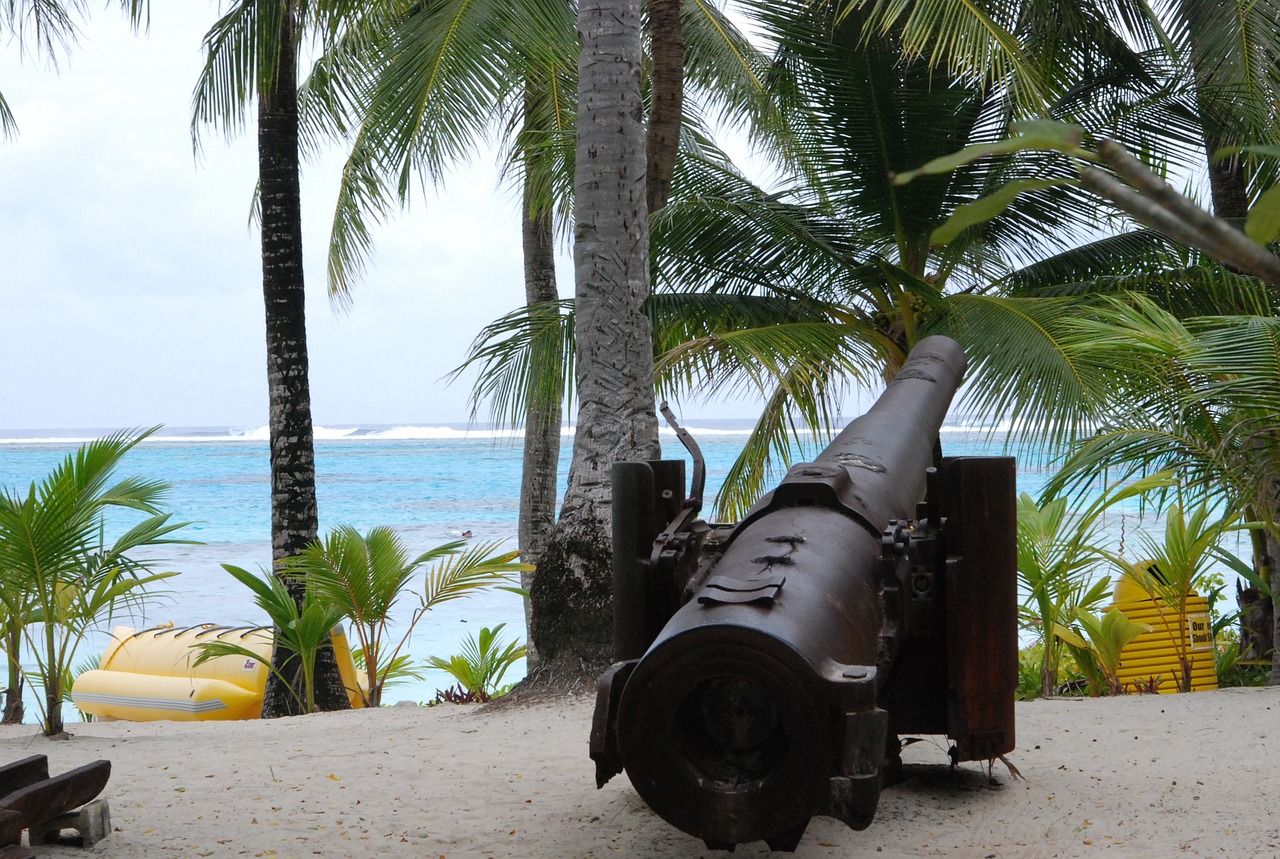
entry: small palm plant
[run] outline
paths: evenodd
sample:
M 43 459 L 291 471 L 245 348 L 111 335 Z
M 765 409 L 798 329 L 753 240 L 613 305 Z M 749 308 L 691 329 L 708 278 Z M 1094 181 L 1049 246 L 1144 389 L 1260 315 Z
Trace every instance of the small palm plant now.
M 486 627 L 481 630 L 478 639 L 469 633 L 462 645 L 462 653 L 451 657 L 447 660 L 433 655 L 427 659 L 429 666 L 448 672 L 468 694 L 468 698 L 484 703 L 499 695 L 502 690 L 501 681 L 510 667 L 527 655 L 527 647 L 517 641 L 503 642 L 499 635 L 504 626 L 504 622 L 491 629 Z
M 1187 513 L 1177 504 L 1170 505 L 1165 512 L 1165 533 L 1162 541 L 1145 534 L 1140 535 L 1141 549 L 1147 557 L 1143 564 L 1127 564 L 1121 557 L 1113 559 L 1125 575 L 1153 596 L 1161 618 L 1168 628 L 1178 630 L 1173 639 L 1180 670 L 1176 678 L 1178 690 L 1184 693 L 1192 689 L 1192 666 L 1190 634 L 1187 628 L 1189 600 L 1213 562 L 1225 554 L 1218 545 L 1231 523 L 1225 519 L 1215 518 L 1212 509 L 1203 502 Z M 1211 637 L 1207 646 L 1213 646 Z
M 0 490 L 0 600 L 4 617 L 3 640 L 9 663 L 9 689 L 12 696 L 20 686 L 17 645 L 23 640 L 31 649 L 38 667 L 32 678 L 43 687 L 38 703 L 46 736 L 63 734 L 61 704 L 76 648 L 91 629 L 140 601 L 146 587 L 177 573 L 152 573 L 156 560 L 138 561 L 129 554 L 143 546 L 193 542 L 169 536 L 186 524 L 173 522 L 156 507 L 169 487 L 161 482 L 132 477 L 114 481 L 115 470 L 131 449 L 155 430 L 137 433 L 123 431 L 88 443 L 69 455 L 38 485 L 33 481 L 25 494 Z M 106 513 L 122 509 L 134 510 L 146 517 L 110 543 L 104 536 Z
M 317 656 L 324 647 L 332 647 L 330 632 L 341 622 L 343 615 L 340 608 L 323 599 L 309 586 L 304 588 L 300 604 L 282 578 L 265 571 L 262 578 L 234 565 L 223 564 L 225 570 L 254 593 L 254 603 L 267 614 L 275 628 L 275 646 L 287 649 L 294 655 L 278 669 L 273 666 L 272 670 L 298 703 L 303 713 L 317 712 L 315 689 L 315 667 Z M 259 654 L 231 641 L 217 640 L 196 643 L 199 653 L 194 662 L 197 666 L 220 656 L 238 656 L 258 660 Z
M 1067 645 L 1074 648 L 1079 662 L 1097 674 L 1096 679 L 1091 681 L 1091 692 L 1095 696 L 1105 690 L 1107 694 L 1116 695 L 1122 694 L 1124 690 L 1118 676 L 1121 656 L 1125 646 L 1140 636 L 1151 631 L 1151 626 L 1130 620 L 1126 614 L 1117 608 L 1111 608 L 1100 618 L 1089 610 L 1077 609 L 1074 613 L 1075 620 L 1084 634 L 1083 638 L 1070 628 L 1058 627 L 1056 633 Z
M 1169 484 L 1168 473 L 1159 473 L 1101 494 L 1079 509 L 1073 509 L 1065 497 L 1047 497 L 1038 502 L 1023 492 L 1017 504 L 1017 557 L 1020 582 L 1026 595 L 1021 611 L 1024 626 L 1039 630 L 1044 647 L 1041 666 L 1041 695 L 1050 696 L 1056 686 L 1063 645 L 1057 630 L 1069 628 L 1075 619 L 1075 612 L 1096 606 L 1109 596 L 1110 578 L 1105 576 L 1091 582 L 1090 571 L 1107 557 L 1106 550 L 1098 544 L 1101 536 L 1100 520 L 1103 513 L 1117 503 Z
M 284 575 L 304 581 L 317 597 L 350 620 L 363 657 L 367 690 L 363 690 L 366 706 L 379 707 L 386 682 L 401 673 L 405 661 L 400 657 L 418 623 L 433 607 L 491 587 L 522 593 L 513 583 L 512 575 L 533 568 L 517 562 L 518 552 L 499 552 L 500 542 L 480 543 L 468 548 L 465 541 L 448 542 L 411 558 L 400 537 L 389 527 L 374 527 L 364 536 L 354 528 L 343 525 L 283 564 Z M 411 580 L 425 567 L 424 585 L 397 641 L 391 627 L 393 609 L 410 587 Z

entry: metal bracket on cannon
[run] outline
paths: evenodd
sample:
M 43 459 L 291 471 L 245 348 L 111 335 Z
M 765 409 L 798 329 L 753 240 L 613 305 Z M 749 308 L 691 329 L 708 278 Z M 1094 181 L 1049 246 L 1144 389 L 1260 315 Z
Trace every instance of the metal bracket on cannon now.
M 685 493 L 685 462 L 680 460 L 614 463 L 612 471 L 614 507 L 613 513 L 614 653 L 617 660 L 638 659 L 678 608 L 690 599 L 713 565 L 718 552 L 733 531 L 732 526 L 712 525 L 696 517 L 702 508 L 706 469 L 704 457 L 695 440 L 677 421 L 666 402 L 659 409 L 693 458 L 693 476 L 687 497 Z M 754 586 L 739 590 L 728 584 L 723 590 L 726 595 L 754 590 Z

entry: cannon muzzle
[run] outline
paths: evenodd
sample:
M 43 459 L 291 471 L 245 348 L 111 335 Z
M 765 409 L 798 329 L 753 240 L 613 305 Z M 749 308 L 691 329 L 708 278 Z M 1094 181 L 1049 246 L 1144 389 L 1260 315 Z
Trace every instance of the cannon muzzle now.
M 665 820 L 716 848 L 764 839 L 773 849 L 794 850 L 813 814 L 832 815 L 858 830 L 871 824 L 882 786 L 897 762 L 897 736 L 903 732 L 944 734 L 953 739 L 952 760 L 990 759 L 1013 749 L 1013 695 L 1017 685 L 1013 461 L 1004 457 L 938 458 L 939 428 L 964 374 L 964 355 L 952 340 L 935 336 L 922 341 L 873 407 L 853 422 L 812 462 L 798 465 L 736 525 L 710 525 L 693 517 L 700 499 L 684 500 L 681 462 L 615 464 L 615 664 L 602 676 L 590 747 L 600 785 L 624 768 L 639 795 Z

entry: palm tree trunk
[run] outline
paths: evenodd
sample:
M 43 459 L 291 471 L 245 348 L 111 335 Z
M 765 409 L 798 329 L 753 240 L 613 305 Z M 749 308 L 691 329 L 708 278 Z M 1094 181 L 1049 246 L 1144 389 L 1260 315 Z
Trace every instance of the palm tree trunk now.
M 23 691 L 24 680 L 19 659 L 19 655 L 22 642 L 22 627 L 15 618 L 10 618 L 9 626 L 6 631 L 5 644 L 8 666 L 8 682 L 5 694 L 3 718 L 0 724 L 21 724 L 24 716 Z
M 1247 180 L 1242 159 L 1238 156 L 1215 161 L 1214 154 L 1224 147 L 1242 142 L 1232 128 L 1239 114 L 1234 104 L 1225 103 L 1221 90 L 1221 57 L 1206 55 L 1206 46 L 1212 43 L 1211 33 L 1218 24 L 1206 17 L 1208 4 L 1194 0 L 1179 0 L 1178 9 L 1188 28 L 1191 39 L 1190 58 L 1207 163 L 1214 216 L 1227 219 L 1245 218 L 1249 205 Z
M 298 553 L 318 535 L 313 434 L 310 404 L 301 228 L 296 70 L 296 7 L 290 3 L 282 20 L 274 80 L 260 87 L 258 106 L 258 141 L 263 281 L 266 323 L 269 416 L 273 563 Z M 322 660 L 318 696 L 321 709 L 341 709 L 349 706 L 330 648 L 325 649 L 330 658 Z M 295 712 L 296 704 L 273 675 L 268 681 L 263 704 L 264 719 Z M 273 653 L 273 664 L 280 670 L 292 654 L 278 646 Z
M 612 618 L 610 469 L 614 460 L 655 459 L 659 452 L 653 389 L 652 335 L 642 306 L 648 294 L 648 230 L 645 194 L 645 155 L 640 86 L 640 12 L 637 0 L 586 0 L 579 4 L 578 28 L 582 38 L 575 176 L 575 339 L 579 410 L 568 486 L 558 523 L 538 566 L 531 591 L 534 615 L 530 633 L 541 659 L 535 680 L 592 675 L 611 660 Z
M 62 664 L 57 658 L 57 646 L 53 623 L 46 622 L 44 631 L 46 658 L 44 685 L 46 702 L 46 723 L 45 736 L 58 738 L 65 734 L 61 705 L 62 701 L 61 679 L 56 668 Z
M 529 382 L 537 388 L 529 392 L 524 421 L 523 465 L 518 530 L 518 543 L 522 562 L 537 565 L 555 525 L 556 495 L 561 436 L 563 389 L 560 376 L 540 374 Z M 527 178 L 523 206 L 522 230 L 526 302 L 531 305 L 557 300 L 552 211 L 536 204 Z M 532 604 L 527 596 L 524 600 L 526 631 L 532 626 Z M 531 670 L 537 663 L 537 650 L 530 645 L 526 663 Z M 521 585 L 527 592 L 532 584 L 532 573 L 521 572 Z M 546 362 L 552 366 L 561 365 L 558 349 L 556 359 Z M 535 355 L 534 363 L 542 366 L 543 360 Z
M 1280 609 L 1274 600 L 1270 602 L 1271 612 L 1271 625 L 1270 654 L 1272 662 L 1268 685 L 1275 686 L 1280 685 L 1280 647 L 1276 647 L 1280 640 Z M 1268 529 L 1265 533 L 1266 549 L 1266 560 L 1270 575 L 1268 581 L 1274 594 L 1276 588 L 1275 559 L 1280 558 L 1280 539 Z M 1260 625 L 1266 626 L 1265 618 Z
M 1205 146 L 1214 216 L 1226 219 L 1243 219 L 1248 215 L 1249 203 L 1247 183 L 1243 161 L 1238 156 L 1215 161 L 1214 155 L 1218 150 L 1230 144 L 1220 136 L 1206 133 Z
M 675 167 L 682 117 L 684 70 L 684 42 L 680 0 L 649 0 L 649 9 L 652 61 L 650 107 L 647 143 L 647 166 L 646 177 L 648 213 L 652 214 L 665 207 Z
M 1239 651 L 1241 660 L 1271 660 L 1273 632 L 1273 611 L 1271 599 L 1259 588 L 1255 586 L 1244 588 L 1237 579 L 1236 590 L 1236 599 L 1239 611 Z M 1270 542 L 1266 532 L 1252 529 L 1249 533 L 1253 559 L 1253 570 L 1265 583 L 1272 581 L 1271 570 L 1274 565 L 1268 550 Z M 1247 521 L 1261 521 L 1257 504 L 1246 507 L 1245 516 Z

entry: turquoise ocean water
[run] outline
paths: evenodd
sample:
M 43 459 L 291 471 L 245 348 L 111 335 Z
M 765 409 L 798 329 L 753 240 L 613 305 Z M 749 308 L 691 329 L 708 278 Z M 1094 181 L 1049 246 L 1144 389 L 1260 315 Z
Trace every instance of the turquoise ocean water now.
M 325 427 L 316 429 L 317 486 L 321 531 L 345 524 L 364 530 L 379 524 L 396 527 L 414 554 L 472 531 L 474 540 L 503 541 L 515 549 L 521 462 L 520 438 L 512 433 L 452 425 L 416 426 Z M 158 568 L 181 573 L 166 583 L 169 591 L 150 602 L 142 616 L 120 619 L 128 625 L 220 623 L 249 624 L 264 622 L 246 590 L 220 568 L 225 562 L 256 571 L 270 566 L 269 464 L 266 429 L 214 428 L 165 428 L 130 453 L 119 473 L 163 480 L 173 485 L 165 508 L 192 525 L 180 533 L 202 544 L 164 547 L 151 555 L 164 559 Z M 408 650 L 417 659 L 455 654 L 467 632 L 506 622 L 506 633 L 524 637 L 523 607 L 517 595 L 495 591 L 448 603 L 433 610 L 415 631 Z M 23 492 L 81 443 L 111 431 L 96 430 L 0 431 L 0 486 Z M 747 437 L 750 421 L 688 420 L 688 428 L 702 448 L 707 464 L 707 498 L 711 500 Z M 942 437 L 946 455 L 1000 453 L 1004 435 L 948 425 Z M 423 681 L 389 689 L 385 701 L 428 701 L 451 682 L 447 675 L 432 670 Z M 1019 460 L 1019 490 L 1037 494 L 1049 474 L 1035 456 Z M 689 458 L 672 432 L 663 431 L 663 456 Z M 103 630 L 83 647 L 80 657 L 102 652 L 108 630 Z M 566 432 L 561 453 L 561 493 L 571 452 L 572 436 Z M 513 681 L 524 674 L 521 663 L 506 678 Z M 124 528 L 123 518 L 109 527 Z M 407 595 L 405 609 L 415 602 Z

